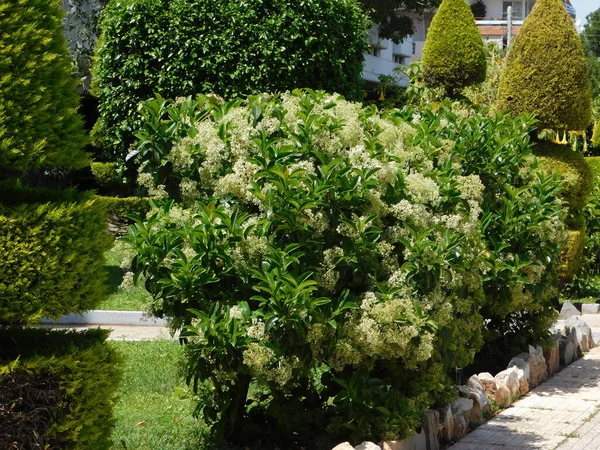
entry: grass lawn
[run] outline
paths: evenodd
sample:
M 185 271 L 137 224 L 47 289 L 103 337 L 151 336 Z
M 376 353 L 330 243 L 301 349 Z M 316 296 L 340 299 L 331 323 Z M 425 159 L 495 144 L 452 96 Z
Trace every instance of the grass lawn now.
M 168 450 L 206 449 L 203 438 L 206 434 L 206 427 L 191 416 L 195 406 L 190 394 L 185 387 L 185 383 L 179 372 L 179 364 L 182 354 L 182 349 L 176 341 L 157 340 L 132 342 L 122 341 L 111 341 L 110 345 L 114 346 L 124 358 L 124 374 L 118 392 L 119 400 L 115 408 L 116 426 L 112 434 L 113 450 L 169 449 Z
M 116 241 L 112 249 L 105 253 L 106 265 L 108 272 L 108 286 L 106 299 L 95 309 L 104 310 L 144 311 L 151 300 L 151 296 L 147 292 L 142 286 L 130 286 L 123 288 L 119 287 L 123 281 L 125 270 L 121 268 L 122 261 L 127 258 L 131 258 L 131 251 L 126 248 L 122 243 Z

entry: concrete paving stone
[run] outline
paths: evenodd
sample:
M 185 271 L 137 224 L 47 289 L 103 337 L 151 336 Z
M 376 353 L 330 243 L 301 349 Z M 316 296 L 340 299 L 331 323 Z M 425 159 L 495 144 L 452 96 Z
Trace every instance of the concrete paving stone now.
M 160 326 L 130 326 L 108 325 L 83 325 L 79 326 L 63 325 L 35 325 L 38 327 L 56 329 L 64 329 L 83 330 L 93 328 L 99 328 L 111 330 L 108 340 L 129 340 L 133 341 L 140 340 L 172 339 L 167 328 Z

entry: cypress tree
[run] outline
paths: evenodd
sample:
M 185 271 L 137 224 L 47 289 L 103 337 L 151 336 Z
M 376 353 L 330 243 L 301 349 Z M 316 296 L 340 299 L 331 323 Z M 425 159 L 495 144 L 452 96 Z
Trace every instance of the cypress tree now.
M 498 108 L 502 110 L 512 110 L 516 115 L 525 112 L 535 113 L 539 121 L 538 127 L 558 130 L 585 130 L 591 120 L 591 100 L 589 79 L 582 44 L 574 25 L 561 0 L 538 0 L 513 43 L 501 74 L 499 89 Z
M 487 67 L 485 48 L 470 7 L 465 0 L 443 0 L 433 19 L 424 45 L 422 62 L 425 82 L 428 87 L 444 87 L 450 96 L 453 96 L 455 91 L 470 85 L 480 83 L 485 80 Z
M 15 171 L 24 171 L 43 168 L 63 167 L 68 168 L 81 168 L 87 164 L 87 156 L 83 149 L 87 141 L 82 119 L 77 112 L 79 101 L 65 38 L 62 33 L 62 14 L 59 0 L 3 0 L 0 4 L 0 166 Z

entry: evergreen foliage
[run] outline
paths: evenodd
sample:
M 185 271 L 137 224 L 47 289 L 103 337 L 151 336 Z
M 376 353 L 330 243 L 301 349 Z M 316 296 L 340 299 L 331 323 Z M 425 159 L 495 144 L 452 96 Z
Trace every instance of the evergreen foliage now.
M 473 14 L 468 4 L 463 0 L 443 0 L 431 23 L 424 46 L 422 59 L 425 83 L 430 87 L 445 87 L 451 97 L 455 91 L 467 86 L 483 82 L 485 80 L 487 67 L 486 54 L 483 41 L 474 20 Z
M 114 395 L 120 378 L 119 357 L 105 342 L 109 331 L 97 329 L 76 332 L 40 329 L 25 329 L 0 326 L 0 405 L 5 407 L 0 415 L 0 447 L 4 449 L 15 448 L 23 449 L 46 448 L 72 450 L 106 450 L 111 448 L 110 435 L 114 424 L 112 408 L 116 400 Z
M 567 145 L 558 144 L 547 141 L 541 141 L 537 143 L 534 152 L 540 162 L 541 167 L 548 173 L 556 172 L 560 177 L 563 185 L 561 193 L 561 197 L 567 204 L 572 216 L 577 216 L 586 205 L 593 185 L 593 175 L 591 169 L 587 163 L 587 159 Z
M 33 322 L 44 316 L 58 317 L 68 312 L 81 312 L 91 309 L 103 299 L 105 278 L 103 254 L 110 246 L 110 238 L 107 233 L 105 213 L 101 204 L 89 198 L 90 194 L 78 194 L 72 191 L 55 191 L 4 187 L 0 191 L 4 203 L 0 205 L 0 245 L 2 260 L 0 271 L 0 322 L 7 323 Z
M 95 136 L 107 160 L 122 161 L 134 141 L 134 132 L 140 128 L 141 118 L 135 114 L 139 102 L 154 97 L 155 93 L 173 98 L 201 93 L 213 93 L 226 97 L 257 92 L 272 92 L 304 87 L 334 91 L 358 100 L 362 95 L 362 63 L 366 46 L 365 37 L 368 21 L 354 0 L 308 0 L 291 6 L 288 0 L 233 2 L 226 0 L 123 0 L 109 3 L 100 21 L 101 36 L 97 51 L 95 79 L 101 117 L 97 124 Z
M 539 121 L 538 127 L 559 130 L 585 130 L 591 119 L 591 105 L 590 86 L 582 44 L 574 25 L 561 0 L 538 0 L 513 43 L 502 71 L 499 89 L 498 108 L 502 110 L 510 110 L 515 114 L 526 112 L 535 113 Z
M 588 15 L 586 19 L 588 21 L 584 27 L 582 35 L 584 43 L 588 50 L 592 53 L 598 58 L 600 58 L 600 9 L 597 9 Z
M 0 5 L 0 166 L 16 171 L 58 167 L 81 168 L 87 164 L 87 156 L 82 150 L 87 141 L 84 131 L 82 119 L 77 113 L 79 98 L 75 90 L 76 84 L 62 31 L 62 14 L 59 7 L 60 0 L 4 0 Z
M 172 328 L 183 328 L 191 343 L 186 346 L 188 380 L 202 398 L 197 410 L 215 434 L 249 442 L 252 430 L 260 429 L 258 440 L 284 429 L 297 440 L 279 448 L 332 448 L 314 441 L 320 437 L 358 440 L 410 435 L 421 422 L 419 415 L 433 404 L 452 400 L 454 367 L 469 365 L 484 340 L 504 357 L 545 339 L 556 314 L 549 304 L 556 292 L 560 247 L 566 236 L 557 176 L 540 171 L 531 152 L 532 115 L 516 117 L 445 100 L 429 107 L 379 112 L 321 92 L 297 91 L 276 96 L 264 95 L 222 103 L 204 95 L 161 105 L 164 99 L 146 101 L 147 111 L 157 111 L 162 127 L 150 127 L 158 118 L 148 116 L 146 142 L 161 145 L 144 153 L 140 176 L 150 183 L 178 185 L 177 203 L 156 204 L 145 220 L 138 220 L 125 240 L 137 250 L 131 267 L 153 297 L 152 312 L 174 318 Z M 152 179 L 164 159 L 173 165 L 166 179 Z M 169 119 L 174 104 L 190 105 Z M 179 130 L 166 136 L 162 129 Z

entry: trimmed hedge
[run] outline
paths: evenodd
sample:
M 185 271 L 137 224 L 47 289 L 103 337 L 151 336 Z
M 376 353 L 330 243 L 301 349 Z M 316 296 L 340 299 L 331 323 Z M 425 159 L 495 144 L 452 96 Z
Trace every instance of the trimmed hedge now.
M 62 33 L 62 14 L 59 0 L 4 0 L 0 6 L 0 166 L 17 171 L 56 167 L 83 168 L 89 161 L 83 149 L 87 142 L 82 119 L 78 114 L 79 98 L 65 39 Z
M 119 218 L 127 218 L 128 215 L 135 215 L 144 218 L 150 209 L 150 198 L 146 197 L 119 197 L 97 196 L 94 198 L 102 204 L 108 216 L 115 216 Z
M 565 281 L 571 281 L 581 268 L 583 260 L 583 255 L 586 233 L 586 229 L 580 229 L 578 230 L 569 230 L 568 235 L 567 242 L 561 255 L 561 263 L 559 267 L 559 277 Z
M 95 449 L 102 450 L 111 448 L 110 436 L 114 423 L 112 411 L 115 400 L 115 393 L 121 373 L 118 354 L 106 344 L 107 330 L 93 329 L 85 332 L 57 331 L 0 327 L 0 440 L 0 448 L 47 448 L 73 450 Z
M 423 50 L 423 66 L 425 83 L 431 87 L 444 87 L 452 97 L 454 90 L 459 90 L 467 86 L 485 81 L 487 68 L 486 54 L 483 41 L 474 19 L 473 14 L 468 4 L 463 0 L 444 0 L 433 18 Z
M 585 130 L 591 121 L 591 103 L 590 84 L 581 40 L 561 0 L 538 0 L 524 23 L 509 52 L 500 79 L 498 106 L 499 110 L 510 110 L 515 115 L 527 112 L 536 114 L 539 129 L 570 130 Z
M 334 91 L 355 99 L 362 98 L 362 64 L 366 47 L 365 34 L 369 24 L 366 17 L 354 0 L 308 0 L 293 4 L 286 0 L 233 2 L 225 0 L 121 0 L 110 2 L 103 12 L 100 22 L 101 33 L 94 70 L 95 91 L 99 99 L 100 118 L 95 130 L 96 142 L 105 150 L 104 159 L 116 161 L 123 160 L 134 140 L 134 132 L 139 129 L 142 121 L 135 113 L 141 101 L 154 97 L 155 93 L 172 98 L 205 93 L 214 93 L 226 97 L 249 93 L 282 91 L 302 87 Z
M 587 203 L 589 195 L 592 189 L 593 181 L 593 175 L 590 167 L 586 161 L 587 159 L 567 145 L 562 145 L 546 141 L 539 141 L 533 150 L 538 159 L 542 168 L 548 173 L 553 172 L 557 172 L 561 177 L 563 184 L 561 196 L 567 203 L 572 216 L 576 216 Z
M 3 261 L 0 267 L 0 323 L 13 323 L 32 322 L 43 316 L 58 317 L 64 313 L 85 311 L 93 308 L 103 299 L 105 288 L 105 275 L 103 253 L 110 247 L 111 239 L 106 230 L 106 217 L 102 203 L 94 200 L 89 193 L 77 193 L 73 191 L 53 191 L 3 186 L 0 190 L 0 197 L 6 202 L 0 205 L 0 247 Z
M 119 184 L 122 184 L 122 178 L 119 174 L 117 167 L 114 163 L 92 162 L 90 166 L 91 171 L 97 182 L 100 187 L 107 188 L 114 188 L 119 186 Z

